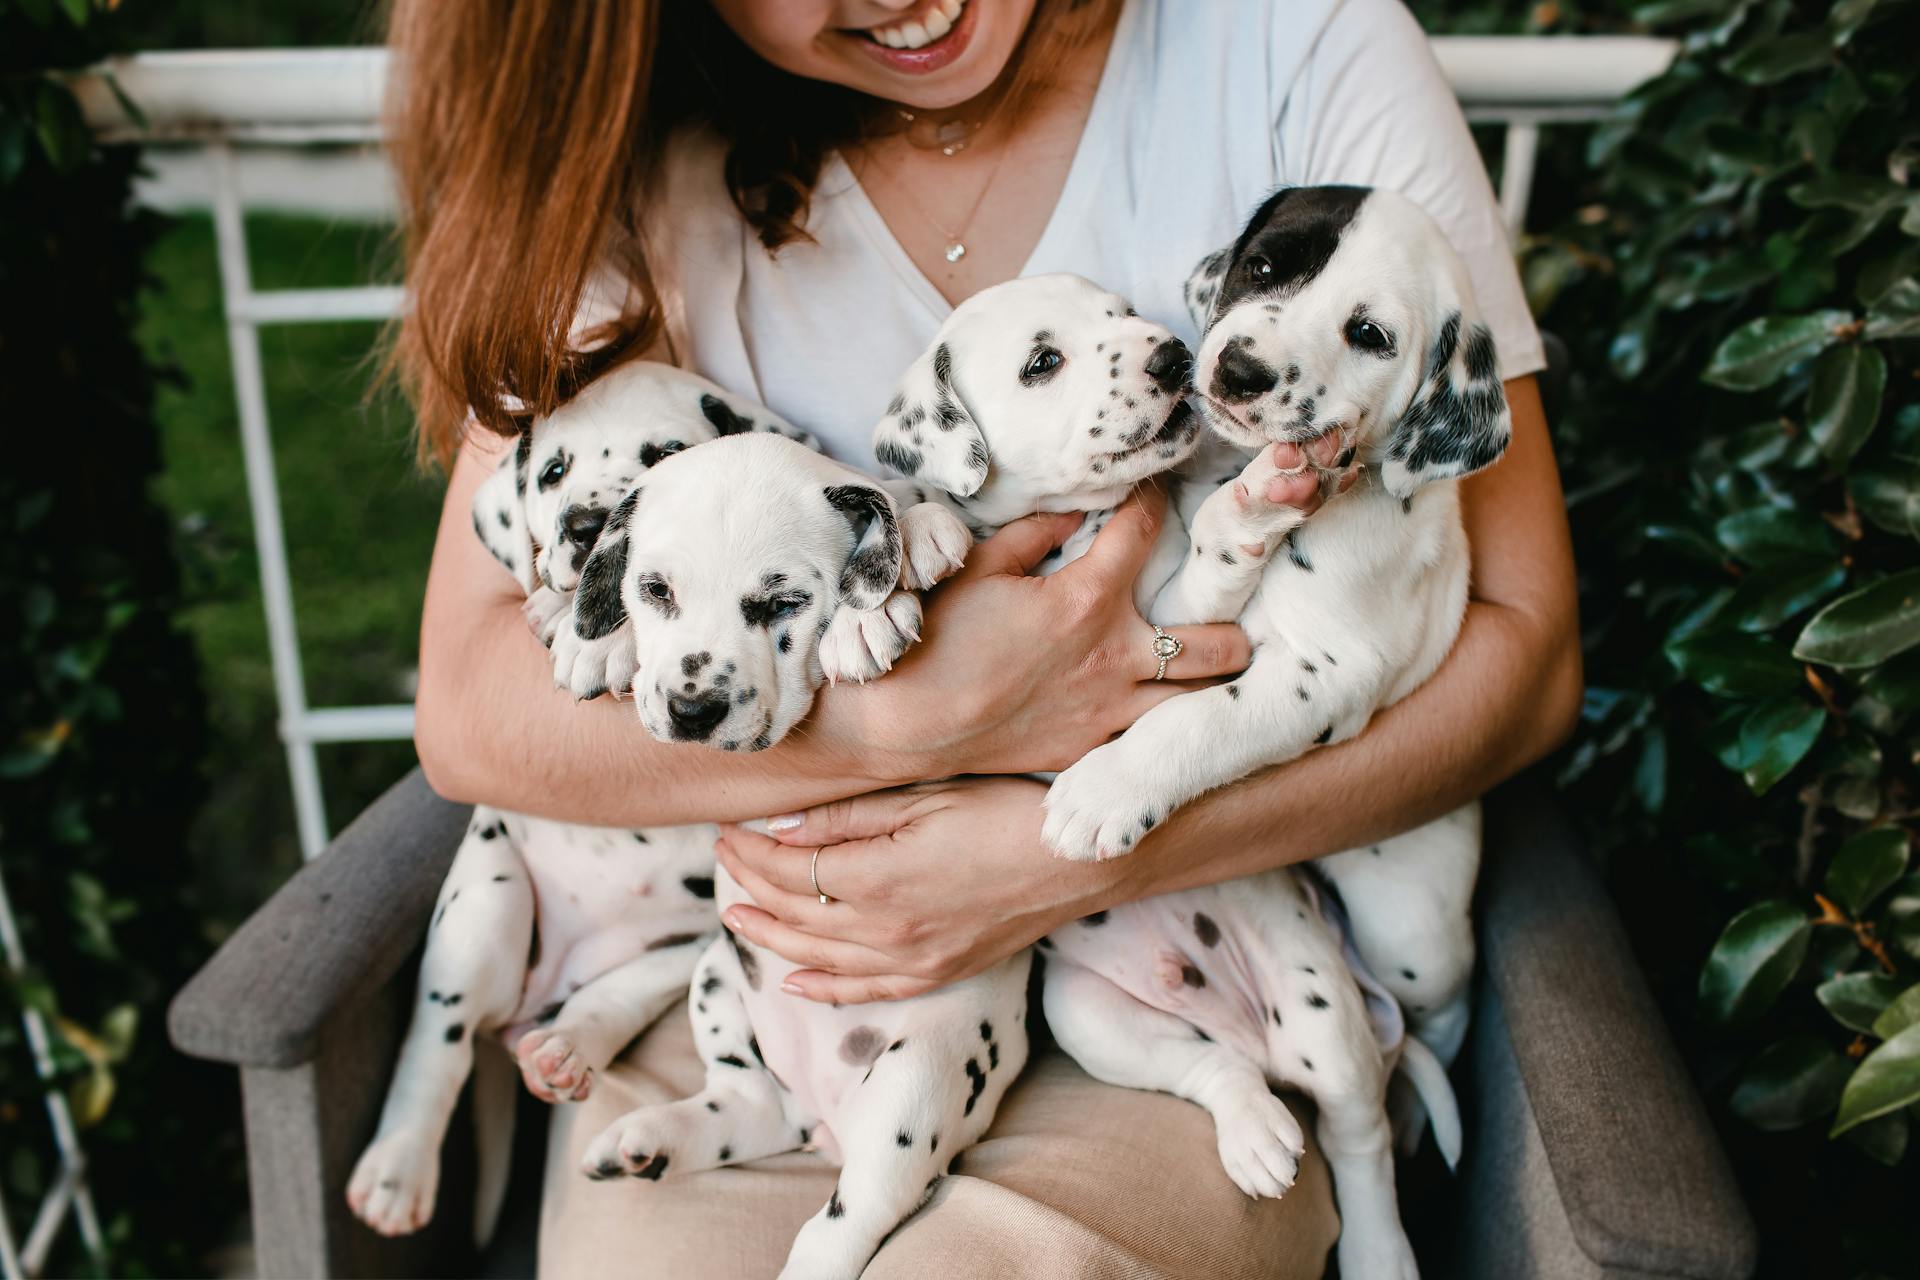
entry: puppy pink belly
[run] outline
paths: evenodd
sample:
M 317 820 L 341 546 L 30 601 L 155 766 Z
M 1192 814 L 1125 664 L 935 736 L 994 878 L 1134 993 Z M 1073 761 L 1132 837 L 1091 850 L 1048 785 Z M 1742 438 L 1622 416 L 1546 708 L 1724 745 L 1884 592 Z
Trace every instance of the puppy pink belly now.
M 1112 909 L 1101 925 L 1077 923 L 1050 935 L 1056 956 L 1096 972 L 1143 1004 L 1176 1016 L 1204 1031 L 1217 1042 L 1232 1045 L 1260 1063 L 1267 1058 L 1269 992 L 1278 961 L 1263 943 L 1260 932 L 1246 925 L 1238 906 L 1208 888 L 1143 900 Z

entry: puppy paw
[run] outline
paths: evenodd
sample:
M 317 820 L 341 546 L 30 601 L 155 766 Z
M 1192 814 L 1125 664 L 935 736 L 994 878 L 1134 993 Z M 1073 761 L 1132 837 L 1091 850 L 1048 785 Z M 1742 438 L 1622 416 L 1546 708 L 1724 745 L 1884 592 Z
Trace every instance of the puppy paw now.
M 1246 1196 L 1257 1198 L 1280 1198 L 1293 1186 L 1305 1147 L 1303 1131 L 1296 1118 L 1279 1098 L 1262 1091 L 1216 1116 L 1217 1148 L 1227 1176 Z
M 864 683 L 889 671 L 897 659 L 919 638 L 922 618 L 919 598 L 910 592 L 896 591 L 876 610 L 858 610 L 844 607 L 837 611 L 819 642 L 818 657 L 825 677 L 830 683 L 845 680 Z
M 972 534 L 955 514 L 938 503 L 927 502 L 908 507 L 898 518 L 904 549 L 901 584 L 908 589 L 923 590 L 945 579 L 960 569 L 973 542 Z
M 348 1183 L 347 1198 L 351 1212 L 377 1233 L 389 1237 L 409 1234 L 425 1226 L 433 1215 L 439 1169 L 437 1145 L 417 1130 L 398 1130 L 375 1141 L 361 1156 Z
M 643 1107 L 628 1113 L 602 1131 L 586 1148 L 580 1164 L 581 1172 L 590 1179 L 600 1181 L 620 1177 L 633 1177 L 657 1182 L 671 1166 L 671 1154 L 664 1149 L 662 1126 L 656 1122 L 664 1108 Z
M 530 629 L 545 647 L 551 648 L 558 630 L 570 620 L 573 601 L 573 593 L 558 591 L 540 584 L 535 588 L 522 605 L 522 613 Z
M 1119 744 L 1107 744 L 1089 753 L 1053 781 L 1045 798 L 1046 817 L 1042 836 L 1053 852 L 1069 861 L 1094 861 L 1123 856 L 1166 815 L 1166 808 L 1148 798 L 1152 791 L 1126 769 L 1118 752 Z
M 634 643 L 627 624 L 623 624 L 599 639 L 589 640 L 582 638 L 568 620 L 557 629 L 550 647 L 554 665 L 555 687 L 567 689 L 577 700 L 589 700 L 608 692 L 624 694 L 630 690 L 636 669 Z
M 1299 526 L 1331 497 L 1351 486 L 1358 474 L 1353 449 L 1335 432 L 1301 445 L 1283 442 L 1270 445 L 1249 461 L 1237 477 L 1208 498 L 1195 518 L 1194 543 L 1235 549 L 1256 560 L 1270 553 L 1280 538 Z
M 593 1073 L 569 1038 L 549 1027 L 537 1027 L 525 1033 L 515 1045 L 515 1056 L 525 1084 L 529 1091 L 545 1102 L 556 1103 L 585 1100 L 591 1091 Z

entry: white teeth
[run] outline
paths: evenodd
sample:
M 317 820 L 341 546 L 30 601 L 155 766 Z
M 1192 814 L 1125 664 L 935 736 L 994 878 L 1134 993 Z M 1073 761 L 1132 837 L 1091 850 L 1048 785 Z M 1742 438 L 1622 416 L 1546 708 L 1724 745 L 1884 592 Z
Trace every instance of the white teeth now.
M 947 35 L 964 9 L 966 0 L 941 0 L 922 19 L 891 27 L 869 29 L 867 34 L 877 42 L 889 48 L 906 49 L 919 49 Z

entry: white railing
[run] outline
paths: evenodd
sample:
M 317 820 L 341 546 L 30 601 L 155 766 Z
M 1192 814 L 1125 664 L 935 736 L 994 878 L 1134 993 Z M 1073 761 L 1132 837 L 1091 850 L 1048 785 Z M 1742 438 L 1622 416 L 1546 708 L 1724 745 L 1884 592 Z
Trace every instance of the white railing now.
M 303 853 L 312 858 L 328 838 L 315 747 L 319 743 L 403 739 L 413 732 L 409 705 L 321 708 L 308 705 L 260 361 L 261 326 L 332 320 L 389 318 L 402 306 L 402 292 L 394 286 L 258 291 L 251 285 L 243 212 L 268 184 L 287 182 L 284 160 L 265 182 L 246 167 L 272 153 L 328 146 L 314 157 L 332 165 L 378 165 L 377 157 L 340 156 L 339 145 L 377 143 L 387 63 L 385 50 L 369 48 L 302 51 L 217 51 L 136 55 L 116 61 L 76 83 L 89 124 L 106 140 L 151 144 L 156 162 L 183 151 L 198 152 L 205 164 L 183 179 L 199 188 L 214 217 L 250 504 L 253 517 L 275 683 Z M 1675 42 L 1641 37 L 1436 37 L 1434 51 L 1471 120 L 1506 126 L 1500 201 L 1511 234 L 1524 226 L 1540 126 L 1600 117 L 1628 90 L 1664 69 L 1674 54 Z M 145 120 L 130 119 L 107 77 L 140 107 Z

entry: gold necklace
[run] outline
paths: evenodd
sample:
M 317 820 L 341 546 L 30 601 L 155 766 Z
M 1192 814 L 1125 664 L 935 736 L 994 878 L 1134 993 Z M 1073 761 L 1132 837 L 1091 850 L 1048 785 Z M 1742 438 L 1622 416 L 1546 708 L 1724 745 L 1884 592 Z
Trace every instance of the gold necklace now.
M 947 242 L 943 250 L 943 257 L 949 264 L 958 264 L 967 254 L 969 250 L 964 237 L 1006 159 L 1007 151 L 1003 146 L 1001 154 L 994 164 L 960 224 L 952 230 L 932 215 L 916 197 L 910 187 L 891 173 L 887 175 L 920 216 L 939 231 Z M 875 161 L 875 167 L 885 169 Z

